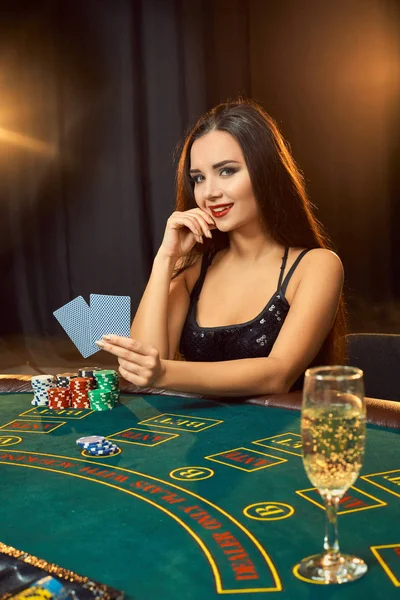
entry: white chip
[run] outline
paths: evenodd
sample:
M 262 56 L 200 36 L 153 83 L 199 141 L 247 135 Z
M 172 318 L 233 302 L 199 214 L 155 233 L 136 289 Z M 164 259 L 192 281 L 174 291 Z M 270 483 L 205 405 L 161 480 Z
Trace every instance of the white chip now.
M 76 440 L 76 443 L 79 445 L 91 444 L 95 444 L 103 442 L 106 438 L 103 436 L 85 436 L 87 437 L 82 437 Z

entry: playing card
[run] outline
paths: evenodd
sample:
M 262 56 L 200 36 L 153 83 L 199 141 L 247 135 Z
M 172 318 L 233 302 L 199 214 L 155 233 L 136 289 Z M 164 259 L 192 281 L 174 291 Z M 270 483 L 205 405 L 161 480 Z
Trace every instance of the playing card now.
M 84 358 L 86 358 L 99 351 L 99 347 L 91 341 L 90 332 L 90 308 L 81 295 L 62 307 L 56 310 L 53 314 L 64 329 L 74 344 L 78 349 Z
M 101 339 L 104 334 L 114 334 L 126 337 L 130 337 L 130 296 L 122 296 L 90 294 L 90 325 L 91 339 L 92 343 Z

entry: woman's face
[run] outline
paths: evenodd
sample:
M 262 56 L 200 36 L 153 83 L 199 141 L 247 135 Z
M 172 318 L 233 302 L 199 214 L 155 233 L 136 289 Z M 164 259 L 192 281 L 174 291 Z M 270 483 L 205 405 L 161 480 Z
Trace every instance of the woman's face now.
M 241 149 L 235 138 L 226 132 L 218 131 L 211 131 L 194 142 L 191 149 L 190 158 L 190 175 L 194 183 L 194 190 L 195 200 L 198 206 L 213 217 L 218 229 L 226 232 L 234 230 L 259 220 L 259 209 L 253 193 L 250 177 Z

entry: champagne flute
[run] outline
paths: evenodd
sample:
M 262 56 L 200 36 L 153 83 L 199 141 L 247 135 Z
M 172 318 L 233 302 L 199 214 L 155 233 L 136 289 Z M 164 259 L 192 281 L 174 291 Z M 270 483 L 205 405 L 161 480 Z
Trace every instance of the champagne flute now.
M 324 542 L 324 551 L 320 554 L 305 558 L 300 562 L 298 571 L 304 578 L 321 583 L 342 583 L 355 580 L 367 573 L 367 566 L 361 558 L 340 553 L 337 528 L 337 512 L 340 500 L 348 488 L 356 481 L 362 464 L 365 444 L 366 416 L 364 397 L 363 372 L 357 368 L 345 366 L 322 366 L 308 369 L 305 374 L 301 420 L 303 455 L 303 462 L 307 475 L 311 482 L 318 490 L 324 502 L 326 510 L 326 526 Z

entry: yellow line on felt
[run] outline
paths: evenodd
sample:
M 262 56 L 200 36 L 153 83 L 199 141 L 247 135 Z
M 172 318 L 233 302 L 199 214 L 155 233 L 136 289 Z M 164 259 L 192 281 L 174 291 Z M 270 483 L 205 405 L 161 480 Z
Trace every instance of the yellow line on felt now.
M 210 552 L 199 537 L 182 521 L 176 516 L 163 507 L 156 504 L 152 501 L 123 488 L 85 476 L 80 475 L 46 467 L 16 463 L 11 463 L 0 460 L 0 464 L 10 465 L 31 468 L 46 471 L 52 471 L 58 473 L 92 481 L 115 489 L 129 494 L 145 501 L 166 513 L 184 527 L 188 532 L 198 543 L 209 561 L 216 580 L 217 589 L 218 593 L 243 593 L 251 591 L 282 591 L 282 586 L 278 573 L 275 566 L 270 557 L 256 538 L 238 521 L 231 515 L 213 503 L 191 491 L 185 489 L 173 483 L 168 482 L 147 474 L 104 463 L 96 463 L 72 457 L 35 452 L 14 450 L 13 453 L 24 454 L 31 454 L 54 458 L 58 458 L 80 462 L 96 466 L 100 465 L 142 477 L 148 478 L 167 486 L 171 486 L 183 493 L 193 496 L 218 511 L 237 526 L 252 541 L 263 557 L 271 571 L 275 584 L 276 588 L 270 588 L 243 590 L 222 590 L 220 575 L 215 562 Z

